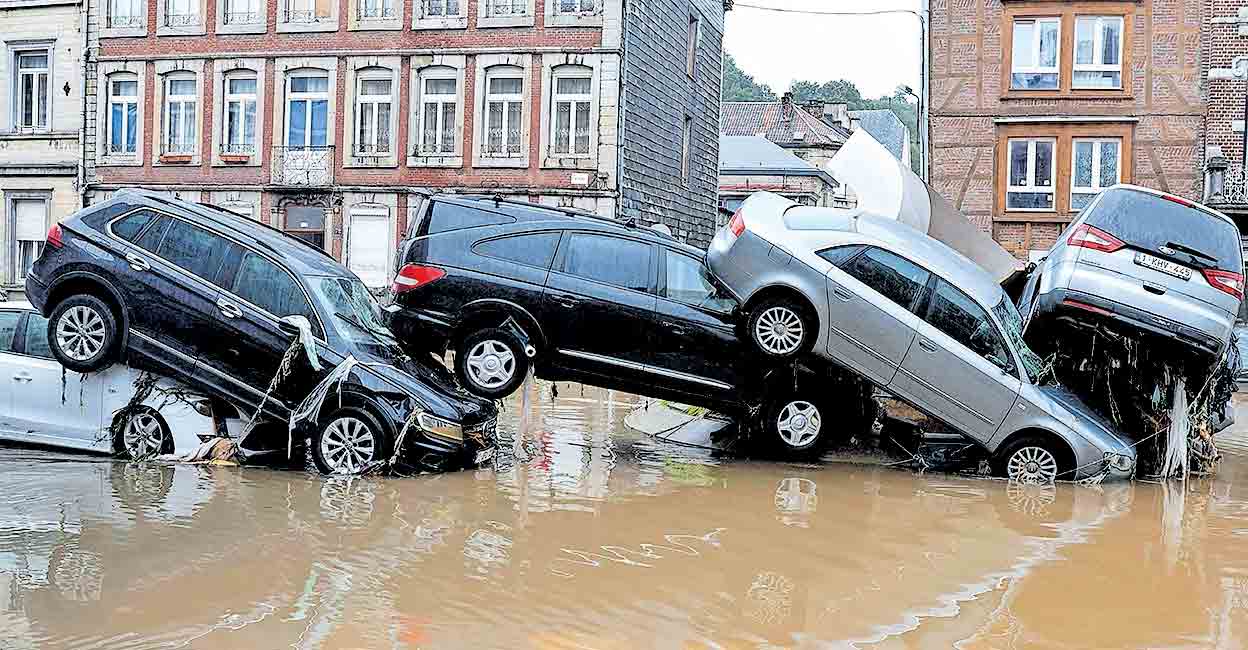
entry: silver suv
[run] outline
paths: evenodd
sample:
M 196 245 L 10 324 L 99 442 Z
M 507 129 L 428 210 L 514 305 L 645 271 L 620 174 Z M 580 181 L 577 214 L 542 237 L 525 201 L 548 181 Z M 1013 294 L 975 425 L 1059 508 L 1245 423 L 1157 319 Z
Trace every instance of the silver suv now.
M 1169 194 L 1129 185 L 1118 185 L 1104 191 L 1080 214 L 1029 278 L 1019 306 L 1029 327 L 1046 325 L 1061 316 L 1122 327 L 1183 341 L 1197 350 L 1217 357 L 1228 343 L 1243 295 L 1244 281 L 1240 233 L 1230 218 L 1209 208 Z M 1044 339 L 1029 331 L 1028 340 Z
M 750 197 L 713 240 L 706 259 L 711 272 L 744 306 L 748 338 L 762 354 L 782 359 L 808 351 L 838 363 L 937 418 L 989 450 L 997 473 L 1025 483 L 1098 476 L 1126 478 L 1134 471 L 1135 450 L 1069 391 L 1041 383 L 1041 362 L 1022 340 L 1022 319 L 1007 295 L 988 273 L 946 245 L 896 220 L 856 211 L 801 206 L 776 194 L 758 193 Z

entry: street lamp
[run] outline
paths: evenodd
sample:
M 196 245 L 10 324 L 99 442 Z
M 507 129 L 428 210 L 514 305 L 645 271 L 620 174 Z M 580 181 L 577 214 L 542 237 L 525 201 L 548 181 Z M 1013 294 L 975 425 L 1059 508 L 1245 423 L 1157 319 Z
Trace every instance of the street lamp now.
M 926 169 L 925 160 L 926 150 L 923 141 L 922 118 L 923 112 L 923 106 L 921 96 L 914 92 L 912 88 L 907 85 L 903 85 L 898 88 L 905 94 L 914 97 L 916 101 L 916 124 L 918 144 L 920 168 L 920 175 L 926 181 Z

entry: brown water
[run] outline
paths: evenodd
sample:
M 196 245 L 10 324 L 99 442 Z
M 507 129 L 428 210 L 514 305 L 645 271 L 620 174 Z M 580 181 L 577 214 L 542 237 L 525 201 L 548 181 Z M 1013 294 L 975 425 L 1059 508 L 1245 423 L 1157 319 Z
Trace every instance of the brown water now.
M 847 464 L 799 466 L 716 458 L 711 452 L 650 442 L 620 424 L 629 407 L 603 392 L 564 388 L 556 401 L 542 385 L 527 409 L 510 404 L 505 428 L 512 448 L 495 469 L 408 479 L 328 480 L 302 473 L 214 467 L 131 465 L 29 450 L 0 449 L 0 648 L 701 648 L 705 647 L 1044 648 L 1243 648 L 1248 631 L 1248 436 L 1248 427 L 1223 439 L 1226 460 L 1217 478 L 1170 485 L 1127 484 L 1018 491 L 1002 483 Z

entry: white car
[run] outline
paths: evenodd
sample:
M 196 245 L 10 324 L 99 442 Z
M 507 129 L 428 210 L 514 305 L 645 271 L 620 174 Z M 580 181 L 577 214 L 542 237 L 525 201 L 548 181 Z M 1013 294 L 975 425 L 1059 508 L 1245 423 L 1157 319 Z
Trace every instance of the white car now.
M 28 302 L 0 302 L 0 441 L 30 443 L 139 458 L 162 453 L 186 454 L 217 434 L 210 399 L 160 377 L 150 395 L 123 422 L 120 437 L 112 434 L 114 421 L 135 393 L 135 387 L 143 372 L 118 364 L 105 370 L 84 375 L 66 370 L 53 356 L 47 344 L 47 322 Z

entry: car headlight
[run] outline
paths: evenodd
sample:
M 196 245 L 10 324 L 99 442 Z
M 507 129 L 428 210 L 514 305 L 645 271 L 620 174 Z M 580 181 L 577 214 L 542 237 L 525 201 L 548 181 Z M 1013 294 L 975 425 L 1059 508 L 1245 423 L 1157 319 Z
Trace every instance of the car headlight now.
M 463 428 L 460 424 L 434 416 L 426 412 L 421 412 L 418 417 L 418 421 L 422 429 L 429 434 L 443 438 L 462 442 L 464 438 Z
M 1128 472 L 1133 469 L 1135 462 L 1134 458 L 1130 455 L 1110 452 L 1105 452 L 1105 461 L 1109 467 L 1116 471 L 1123 472 Z

